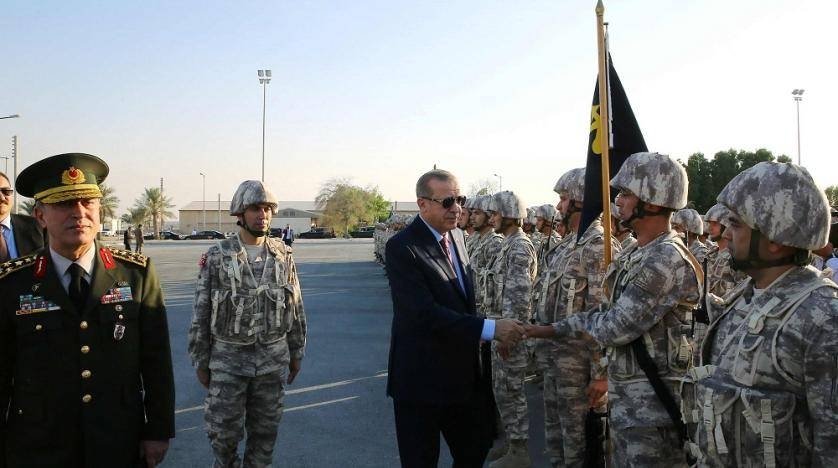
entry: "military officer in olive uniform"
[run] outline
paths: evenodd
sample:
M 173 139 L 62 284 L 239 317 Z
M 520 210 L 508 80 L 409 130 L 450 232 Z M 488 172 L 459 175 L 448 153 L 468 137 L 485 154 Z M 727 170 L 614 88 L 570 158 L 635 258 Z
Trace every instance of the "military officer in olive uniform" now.
M 201 258 L 192 324 L 189 331 L 189 352 L 201 384 L 208 388 L 205 419 L 216 467 L 270 467 L 283 407 L 284 386 L 293 382 L 300 369 L 306 343 L 306 318 L 291 248 L 278 240 L 267 236 L 271 218 L 277 209 L 277 197 L 259 181 L 249 180 L 240 184 L 231 202 L 230 214 L 238 218 L 239 231 L 233 238 L 221 240 Z M 239 459 L 237 446 L 247 431 L 243 460 Z
M 0 265 L 0 448 L 0 467 L 75 467 L 79 468 L 153 466 L 162 461 L 174 432 L 174 388 L 165 303 L 155 271 L 147 257 L 129 251 L 110 249 L 94 240 L 100 229 L 99 211 L 101 194 L 99 186 L 108 173 L 108 165 L 96 156 L 74 153 L 49 157 L 25 169 L 16 180 L 19 194 L 36 199 L 34 214 L 40 226 L 48 231 L 49 245 L 30 255 Z

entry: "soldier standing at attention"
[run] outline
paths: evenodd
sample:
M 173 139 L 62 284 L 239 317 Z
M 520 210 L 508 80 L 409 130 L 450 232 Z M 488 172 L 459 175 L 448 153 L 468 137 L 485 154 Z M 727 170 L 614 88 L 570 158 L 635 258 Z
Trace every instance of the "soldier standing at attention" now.
M 277 210 L 277 198 L 259 181 L 249 180 L 240 184 L 231 201 L 230 213 L 238 219 L 239 231 L 234 237 L 220 241 L 201 257 L 192 324 L 189 333 L 189 352 L 200 383 L 208 389 L 205 418 L 216 467 L 239 467 L 238 444 L 247 432 L 242 466 L 270 466 L 283 406 L 284 386 L 292 383 L 300 370 L 306 342 L 306 321 L 296 269 L 291 249 L 278 240 L 268 237 L 271 217 Z
M 536 212 L 536 219 L 535 230 L 542 234 L 543 239 L 536 253 L 538 258 L 539 266 L 544 264 L 551 251 L 557 247 L 562 238 L 555 230 L 554 226 L 556 222 L 557 211 L 555 206 L 548 204 L 537 207 Z
M 704 223 L 700 214 L 695 210 L 690 208 L 686 208 L 675 213 L 672 218 L 672 225 L 674 230 L 685 235 L 684 240 L 690 251 L 700 264 L 703 264 L 708 251 L 708 247 L 700 238 L 704 233 Z
M 621 222 L 630 225 L 637 236 L 637 243 L 621 254 L 622 262 L 610 264 L 604 283 L 607 300 L 599 311 L 573 314 L 551 326 L 529 326 L 528 336 L 564 338 L 585 331 L 607 350 L 608 397 L 611 405 L 610 425 L 613 448 L 612 467 L 657 467 L 666 468 L 686 466 L 681 442 L 679 403 L 674 392 L 693 360 L 686 337 L 689 327 L 688 317 L 699 301 L 701 284 L 700 267 L 670 226 L 671 213 L 687 204 L 688 183 L 686 171 L 678 162 L 668 156 L 655 153 L 635 153 L 628 158 L 610 183 L 619 192 L 616 201 Z M 662 402 L 654 388 L 669 393 L 670 403 Z M 640 366 L 641 359 L 653 367 L 648 374 Z
M 602 406 L 605 402 L 601 400 L 607 390 L 605 371 L 600 364 L 601 352 L 596 342 L 585 333 L 578 333 L 559 342 L 555 340 L 536 340 L 536 356 L 544 375 L 545 437 L 547 454 L 553 467 L 583 466 L 585 462 L 585 420 L 589 407 Z M 553 249 L 546 261 L 540 260 L 533 300 L 533 308 L 536 322 L 542 325 L 549 325 L 573 313 L 589 310 L 598 305 L 604 271 L 603 264 L 603 233 L 600 221 L 594 221 L 577 243 L 577 237 L 584 191 L 585 168 L 571 169 L 559 178 L 553 190 L 560 194 L 559 210 L 562 215 L 562 223 L 569 227 L 558 248 Z
M 702 365 L 689 373 L 696 382 L 694 401 L 684 400 L 686 414 L 696 414 L 699 466 L 823 467 L 835 465 L 838 453 L 838 287 L 808 264 L 809 253 L 826 245 L 829 226 L 829 209 L 824 192 L 818 189 L 809 173 L 803 168 L 794 164 L 762 162 L 736 175 L 716 199 L 728 209 L 728 225 L 723 235 L 728 242 L 732 266 L 751 277 L 728 297 L 726 309 L 711 325 L 701 350 Z
M 490 318 L 504 318 L 530 323 L 532 288 L 537 269 L 535 251 L 532 243 L 521 227 L 527 213 L 526 207 L 517 195 L 510 191 L 502 191 L 493 196 L 492 222 L 495 232 L 506 236 L 493 266 L 492 279 L 495 283 L 495 307 Z M 525 343 L 508 346 L 499 342 L 493 342 L 492 372 L 494 395 L 505 431 L 508 450 L 505 455 L 490 464 L 490 468 L 528 467 L 531 463 L 527 447 L 529 422 L 527 403 L 524 385 L 525 372 L 528 364 L 528 350 Z
M 31 255 L 0 265 L 0 467 L 134 468 L 138 465 L 152 467 L 163 460 L 174 432 L 174 386 L 165 303 L 155 271 L 148 257 L 128 251 L 111 249 L 94 240 L 101 227 L 99 216 L 101 192 L 99 185 L 109 173 L 107 163 L 90 154 L 72 153 L 49 157 L 26 168 L 17 179 L 18 193 L 35 199 L 34 215 L 40 226 L 48 231 L 48 245 Z

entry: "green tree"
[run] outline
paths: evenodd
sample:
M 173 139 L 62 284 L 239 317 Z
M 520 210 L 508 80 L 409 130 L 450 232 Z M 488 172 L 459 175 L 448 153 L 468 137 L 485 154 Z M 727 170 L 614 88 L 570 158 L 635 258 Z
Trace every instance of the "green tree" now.
M 102 197 L 100 201 L 100 218 L 101 222 L 105 222 L 107 220 L 115 218 L 119 203 L 119 198 L 115 196 L 115 190 L 107 184 L 103 183 L 99 185 L 102 193 Z
M 363 222 L 369 224 L 388 215 L 390 208 L 390 203 L 382 196 L 377 187 L 364 188 L 354 185 L 347 179 L 336 178 L 326 181 L 321 187 L 315 200 L 318 208 L 324 211 L 323 224 L 340 230 L 344 236 L 348 236 L 350 229 Z
M 825 193 L 830 206 L 834 207 L 838 207 L 838 186 L 834 185 L 826 188 Z
M 134 220 L 134 224 L 141 223 L 147 223 L 150 218 L 155 238 L 159 237 L 160 228 L 167 217 L 171 218 L 174 214 L 169 210 L 175 206 L 172 202 L 171 198 L 164 195 L 158 186 L 157 187 L 145 188 L 143 194 L 135 202 L 135 204 L 130 213 L 132 218 L 142 215 L 139 220 Z
M 702 153 L 695 153 L 688 158 L 686 164 L 682 162 L 687 172 L 689 180 L 689 191 L 688 198 L 690 206 L 703 213 L 715 204 L 716 197 L 721 191 L 736 175 L 760 162 L 777 160 L 782 163 L 788 163 L 792 160 L 785 155 L 774 156 L 770 150 L 760 148 L 753 152 L 749 151 L 732 149 L 717 152 L 709 162 Z
M 135 206 L 130 208 L 129 207 L 129 211 L 121 216 L 121 220 L 125 223 L 130 225 L 135 226 L 142 223 L 147 223 L 148 213 L 147 208 L 140 206 Z

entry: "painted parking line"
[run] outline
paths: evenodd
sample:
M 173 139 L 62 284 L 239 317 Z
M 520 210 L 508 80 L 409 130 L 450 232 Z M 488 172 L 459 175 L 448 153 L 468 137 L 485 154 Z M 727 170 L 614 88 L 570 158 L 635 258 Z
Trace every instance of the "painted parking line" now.
M 283 412 L 288 412 L 309 409 L 322 406 L 344 402 L 353 400 L 359 398 L 358 396 L 353 396 L 331 400 L 320 402 L 304 405 L 293 407 L 285 408 Z M 192 426 L 177 430 L 177 432 L 185 432 L 197 429 L 201 426 Z M 199 407 L 197 408 L 203 409 L 203 407 Z
M 345 380 L 324 384 L 300 388 L 301 389 L 293 389 L 286 392 L 286 395 L 298 394 L 303 393 L 344 386 L 361 381 L 387 377 L 387 372 L 381 372 L 376 375 Z M 200 405 L 187 408 L 183 408 L 175 411 L 175 414 L 179 414 L 202 410 L 204 409 L 204 405 Z

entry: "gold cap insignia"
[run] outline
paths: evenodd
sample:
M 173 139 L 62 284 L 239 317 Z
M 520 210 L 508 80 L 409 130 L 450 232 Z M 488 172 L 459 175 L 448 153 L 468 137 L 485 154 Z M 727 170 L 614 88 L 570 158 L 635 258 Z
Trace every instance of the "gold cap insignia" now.
M 71 165 L 68 170 L 63 171 L 62 176 L 62 184 L 67 185 L 71 185 L 84 183 L 86 179 L 83 172 L 75 167 Z

